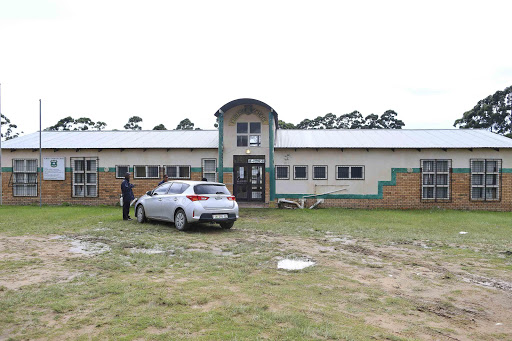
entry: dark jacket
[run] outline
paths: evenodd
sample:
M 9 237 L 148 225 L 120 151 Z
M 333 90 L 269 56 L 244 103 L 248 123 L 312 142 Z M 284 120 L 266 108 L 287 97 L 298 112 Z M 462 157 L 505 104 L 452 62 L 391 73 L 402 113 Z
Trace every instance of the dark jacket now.
M 123 201 L 126 202 L 130 202 L 135 198 L 132 189 L 135 186 L 132 184 L 130 184 L 129 180 L 125 179 L 122 183 L 121 185 L 121 189 L 123 197 Z

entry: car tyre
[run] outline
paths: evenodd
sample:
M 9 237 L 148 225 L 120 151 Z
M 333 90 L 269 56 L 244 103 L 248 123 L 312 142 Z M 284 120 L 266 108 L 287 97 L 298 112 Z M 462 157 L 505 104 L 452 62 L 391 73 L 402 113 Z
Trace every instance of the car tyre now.
M 226 229 L 231 229 L 233 227 L 234 223 L 235 222 L 222 222 L 224 223 L 220 223 L 221 228 Z
M 184 231 L 188 229 L 189 225 L 185 212 L 181 209 L 178 209 L 175 214 L 174 223 L 176 228 L 180 231 Z
M 139 223 L 143 223 L 146 222 L 147 218 L 146 218 L 144 209 L 143 205 L 138 205 L 140 206 L 137 206 L 136 214 L 137 220 Z

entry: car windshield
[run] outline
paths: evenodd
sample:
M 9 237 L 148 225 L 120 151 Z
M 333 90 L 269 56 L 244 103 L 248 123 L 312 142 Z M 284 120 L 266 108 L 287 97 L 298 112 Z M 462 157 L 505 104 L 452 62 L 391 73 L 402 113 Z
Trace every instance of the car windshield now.
M 194 192 L 197 194 L 223 194 L 230 195 L 230 193 L 228 189 L 227 189 L 225 185 L 211 184 L 199 184 L 201 185 L 196 185 L 194 188 Z

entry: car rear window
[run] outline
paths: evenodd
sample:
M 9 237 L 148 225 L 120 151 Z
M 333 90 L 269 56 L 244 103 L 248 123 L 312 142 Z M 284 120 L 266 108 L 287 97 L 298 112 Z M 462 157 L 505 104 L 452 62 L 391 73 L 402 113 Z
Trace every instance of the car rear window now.
M 227 189 L 225 185 L 205 184 L 202 184 L 194 186 L 194 192 L 197 194 L 223 194 L 230 195 L 230 193 L 228 189 Z

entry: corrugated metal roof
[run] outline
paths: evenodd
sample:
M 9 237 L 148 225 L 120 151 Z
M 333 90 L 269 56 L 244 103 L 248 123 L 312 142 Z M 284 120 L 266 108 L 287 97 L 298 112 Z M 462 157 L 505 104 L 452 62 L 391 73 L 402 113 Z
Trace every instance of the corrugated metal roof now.
M 105 149 L 112 148 L 117 149 L 123 148 L 127 149 L 136 148 L 171 148 L 175 149 L 184 148 L 218 148 L 218 130 L 152 130 L 150 131 L 42 131 L 42 147 L 50 149 Z M 10 140 L 2 143 L 2 148 L 9 149 L 34 149 L 39 148 L 39 133 L 37 132 Z
M 334 130 L 290 130 L 278 129 L 275 144 L 275 148 L 414 148 L 512 148 L 512 139 L 483 130 L 456 129 L 442 130 L 415 130 L 403 129 L 399 130 L 383 129 L 368 130 L 364 129 Z M 168 131 L 88 131 L 42 132 L 42 147 L 49 149 L 123 149 L 190 148 L 218 149 L 218 130 L 170 130 Z M 3 149 L 39 149 L 39 133 L 36 132 L 1 143 Z
M 397 148 L 452 148 L 512 148 L 512 139 L 484 130 L 456 129 L 437 130 L 389 129 L 376 129 L 312 130 L 291 130 L 279 129 L 277 133 L 275 148 Z

